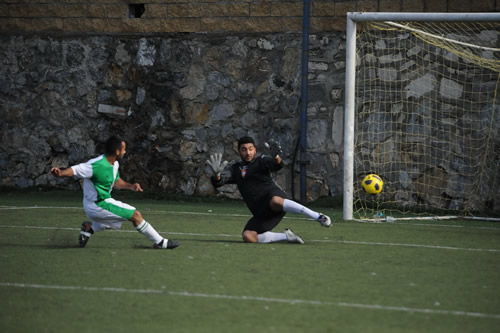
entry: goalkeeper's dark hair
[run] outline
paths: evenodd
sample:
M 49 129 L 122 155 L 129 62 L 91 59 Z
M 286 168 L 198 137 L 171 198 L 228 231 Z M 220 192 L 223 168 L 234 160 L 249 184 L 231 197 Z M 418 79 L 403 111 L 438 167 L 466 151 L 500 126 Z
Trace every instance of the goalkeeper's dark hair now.
M 105 155 L 110 156 L 115 155 L 116 151 L 116 150 L 121 149 L 122 143 L 122 142 L 126 141 L 124 140 L 119 137 L 115 136 L 111 136 L 105 143 Z
M 241 145 L 251 143 L 255 146 L 255 143 L 252 137 L 248 136 L 243 136 L 245 137 L 241 137 L 238 141 L 238 150 L 240 149 Z

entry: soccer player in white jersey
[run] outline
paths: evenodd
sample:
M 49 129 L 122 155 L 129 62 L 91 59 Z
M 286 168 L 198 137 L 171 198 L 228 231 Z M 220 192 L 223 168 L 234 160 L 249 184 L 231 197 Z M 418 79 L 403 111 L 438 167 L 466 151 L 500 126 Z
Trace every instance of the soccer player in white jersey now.
M 123 158 L 126 152 L 126 141 L 112 135 L 105 143 L 105 153 L 84 163 L 79 164 L 63 170 L 56 167 L 51 168 L 51 173 L 58 177 L 75 177 L 84 179 L 83 184 L 84 197 L 83 202 L 84 211 L 91 222 L 83 222 L 79 237 L 79 247 L 85 247 L 92 234 L 108 229 L 120 229 L 123 221 L 130 220 L 138 231 L 153 242 L 153 247 L 157 249 L 174 249 L 181 243 L 164 238 L 145 220 L 140 212 L 134 207 L 114 199 L 110 196 L 113 188 L 124 189 L 143 192 L 140 183 L 131 184 L 119 177 L 119 163 Z
M 272 156 L 261 155 L 257 156 L 254 140 L 249 136 L 238 139 L 238 148 L 241 160 L 233 164 L 228 171 L 224 172 L 227 162 L 222 160 L 222 154 L 211 155 L 207 163 L 213 170 L 212 182 L 215 187 L 219 187 L 225 184 L 236 184 L 247 206 L 253 215 L 243 229 L 242 237 L 245 242 L 252 243 L 267 243 L 283 241 L 293 243 L 304 244 L 303 239 L 288 228 L 282 233 L 271 232 L 280 222 L 287 212 L 303 214 L 315 220 L 325 227 L 331 227 L 331 220 L 328 216 L 314 211 L 288 198 L 288 194 L 278 186 L 271 177 L 271 172 L 280 170 L 283 166 L 283 162 L 280 156 L 282 153 L 280 145 L 273 140 L 269 146 Z

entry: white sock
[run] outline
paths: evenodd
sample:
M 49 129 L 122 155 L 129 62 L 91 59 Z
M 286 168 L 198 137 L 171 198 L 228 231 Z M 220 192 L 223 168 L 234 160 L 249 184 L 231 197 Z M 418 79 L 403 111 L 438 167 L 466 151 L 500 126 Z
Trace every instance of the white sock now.
M 281 241 L 285 241 L 287 240 L 287 236 L 283 233 L 265 232 L 261 234 L 258 234 L 258 243 L 268 243 Z
M 288 199 L 284 199 L 283 206 L 283 211 L 291 213 L 302 214 L 307 216 L 315 220 L 319 218 L 320 214 L 294 201 Z
M 136 230 L 144 235 L 155 244 L 156 244 L 160 243 L 163 239 L 163 237 L 159 235 L 159 234 L 147 221 L 143 220 L 140 225 L 136 227 Z

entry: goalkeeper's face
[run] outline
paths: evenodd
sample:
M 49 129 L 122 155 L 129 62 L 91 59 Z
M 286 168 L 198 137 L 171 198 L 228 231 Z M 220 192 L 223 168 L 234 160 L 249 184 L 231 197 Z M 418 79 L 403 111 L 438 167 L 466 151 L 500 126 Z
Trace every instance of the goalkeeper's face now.
M 239 149 L 240 156 L 243 162 L 250 162 L 255 158 L 256 150 L 256 149 L 253 143 L 245 143 L 247 144 L 242 144 Z

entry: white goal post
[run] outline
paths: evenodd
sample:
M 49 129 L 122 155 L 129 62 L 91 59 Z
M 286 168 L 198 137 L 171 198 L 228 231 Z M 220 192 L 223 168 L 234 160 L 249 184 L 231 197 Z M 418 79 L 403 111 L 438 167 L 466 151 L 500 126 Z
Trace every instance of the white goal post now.
M 458 192 L 474 192 L 475 196 L 491 196 L 487 205 L 494 205 L 494 212 L 499 205 L 500 190 L 486 188 L 493 183 L 500 186 L 499 175 L 482 179 L 485 174 L 500 173 L 499 140 L 500 114 L 500 96 L 498 96 L 500 77 L 500 13 L 364 13 L 351 12 L 347 14 L 346 37 L 346 76 L 345 87 L 343 220 L 354 220 L 354 203 L 363 193 L 354 194 L 360 189 L 360 175 L 366 173 L 380 173 L 384 181 L 384 190 L 378 198 L 367 196 L 363 199 L 371 202 L 372 207 L 367 214 L 371 218 L 393 221 L 393 217 L 385 216 L 381 207 L 401 205 L 410 210 L 421 203 L 424 207 L 421 211 L 441 209 L 451 218 L 475 218 L 477 204 L 471 204 L 473 200 Z M 408 22 L 422 22 L 444 26 L 449 22 L 480 23 L 493 22 L 493 28 L 487 26 L 484 30 L 494 36 L 499 36 L 492 45 L 479 45 L 480 51 L 469 56 L 465 50 L 476 48 L 477 32 L 471 30 L 469 38 L 464 38 L 453 30 L 455 26 L 447 27 L 446 32 L 426 31 Z M 480 132 L 486 132 L 487 148 L 489 156 L 479 156 L 463 143 L 464 139 L 475 138 L 474 129 L 458 129 L 458 124 L 462 124 L 475 117 L 481 118 Z M 371 130 L 391 128 L 394 137 L 377 137 L 378 133 L 364 134 L 366 146 L 354 146 L 359 138 L 356 128 L 362 128 L 361 120 L 393 121 L 392 125 L 373 125 Z M 359 30 L 365 30 L 380 29 L 382 41 L 369 41 L 367 47 L 374 52 L 364 59 L 358 54 Z M 420 66 L 408 58 L 415 55 L 421 46 L 412 46 L 409 40 L 415 36 L 420 44 L 429 43 L 434 54 L 429 53 L 422 57 L 422 68 L 414 69 L 411 74 L 405 74 L 402 68 Z M 457 166 L 457 161 L 469 161 L 470 157 L 455 156 L 448 162 L 434 160 L 462 150 L 470 153 L 489 166 Z M 471 98 L 475 101 L 483 99 L 484 104 L 472 106 L 487 113 L 487 117 L 482 114 L 477 116 L 467 109 L 472 100 L 461 91 L 468 88 L 479 94 Z M 357 76 L 368 77 L 390 90 L 385 91 L 372 87 L 357 87 Z M 475 184 L 466 183 L 472 174 L 462 175 L 466 169 L 479 169 L 480 177 Z M 385 47 L 392 43 L 402 43 L 409 51 L 392 51 Z M 434 129 L 424 129 L 424 125 L 448 128 L 446 133 L 435 133 Z M 425 193 L 427 187 L 436 185 L 436 189 L 430 190 L 441 196 L 434 199 Z M 378 161 L 362 160 L 356 155 L 363 151 Z M 388 162 L 392 159 L 398 166 L 377 167 L 380 160 Z M 487 84 L 475 83 L 475 74 L 486 76 Z M 383 40 L 385 32 L 397 31 L 391 41 Z M 404 156 L 391 153 L 391 149 L 402 148 L 406 149 Z M 362 73 L 358 70 L 361 62 L 372 66 Z M 444 66 L 441 73 L 429 74 L 436 66 Z M 360 95 L 360 90 L 374 100 L 368 103 Z M 416 166 L 415 160 L 421 158 L 429 164 Z M 458 143 L 448 139 L 456 135 L 463 135 Z M 383 175 L 389 169 L 394 169 L 397 175 Z M 459 63 L 448 68 L 448 63 L 458 59 Z M 433 108 L 446 113 L 437 117 Z M 420 158 L 414 155 L 412 149 L 421 151 Z M 408 166 L 411 170 L 395 170 L 401 166 Z M 443 178 L 443 188 L 439 189 L 439 177 Z M 430 116 L 426 121 L 421 114 L 427 112 Z M 483 91 L 483 86 L 491 86 L 491 91 Z M 454 83 L 457 76 L 464 80 L 459 83 Z M 403 129 L 397 122 L 407 121 Z M 411 139 L 405 138 L 409 132 L 414 133 Z M 378 140 L 377 145 L 370 142 L 370 138 Z M 469 70 L 470 62 L 478 66 Z M 364 167 L 354 175 L 358 165 Z M 439 59 L 443 64 L 437 65 L 433 62 Z M 407 109 L 418 114 L 403 113 Z M 399 62 L 397 66 L 391 67 L 391 62 Z M 451 80 L 443 74 L 452 73 Z M 396 85 L 402 92 L 392 90 Z M 364 116 L 358 116 L 356 112 L 364 112 Z M 431 148 L 423 148 L 424 141 Z M 433 201 L 437 202 L 437 207 L 432 207 Z M 461 113 L 458 119 L 453 113 Z M 452 185 L 464 181 L 463 185 Z M 448 43 L 454 45 L 449 50 Z M 401 215 L 400 219 L 410 219 Z M 433 134 L 438 137 L 429 139 Z M 497 191 L 491 195 L 488 191 Z M 366 24 L 360 29 L 359 24 Z M 463 31 L 469 32 L 468 26 Z M 431 88 L 438 92 L 430 92 Z

